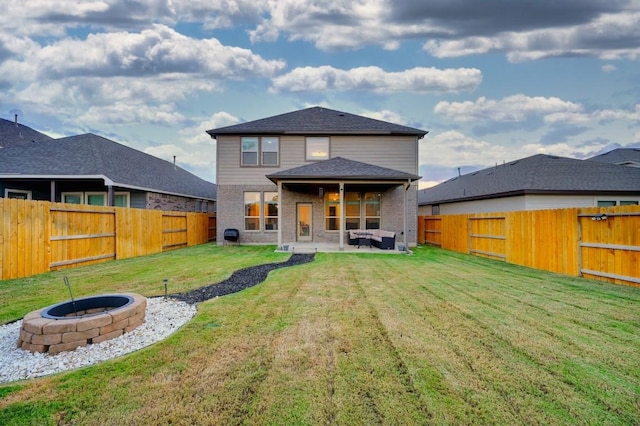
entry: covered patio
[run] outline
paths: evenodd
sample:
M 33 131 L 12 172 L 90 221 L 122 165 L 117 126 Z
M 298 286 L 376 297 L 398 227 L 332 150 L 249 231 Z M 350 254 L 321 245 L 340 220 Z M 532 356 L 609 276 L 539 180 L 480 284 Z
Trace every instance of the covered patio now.
M 420 176 L 351 160 L 338 157 L 331 159 L 283 171 L 266 176 L 278 186 L 277 239 L 278 250 L 333 251 L 367 250 L 373 252 L 405 252 L 409 242 L 407 238 L 410 226 L 408 191 Z M 348 234 L 349 229 L 376 230 L 387 230 L 395 233 L 395 246 L 390 250 L 382 250 L 375 248 L 350 246 Z M 411 217 L 416 216 L 412 208 Z

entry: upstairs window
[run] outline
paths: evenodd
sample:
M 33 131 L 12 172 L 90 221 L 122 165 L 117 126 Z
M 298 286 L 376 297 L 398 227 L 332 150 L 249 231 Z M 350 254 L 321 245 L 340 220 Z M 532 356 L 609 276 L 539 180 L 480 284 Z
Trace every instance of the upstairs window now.
M 306 161 L 314 161 L 325 160 L 329 159 L 329 137 L 306 137 Z
M 241 143 L 241 164 L 247 166 L 258 166 L 258 155 L 259 141 L 257 137 L 243 137 Z
M 279 163 L 279 137 L 243 137 L 241 140 L 241 166 L 277 166 Z
M 279 163 L 278 155 L 279 151 L 279 139 L 276 137 L 262 137 L 262 165 L 269 166 L 277 166 Z

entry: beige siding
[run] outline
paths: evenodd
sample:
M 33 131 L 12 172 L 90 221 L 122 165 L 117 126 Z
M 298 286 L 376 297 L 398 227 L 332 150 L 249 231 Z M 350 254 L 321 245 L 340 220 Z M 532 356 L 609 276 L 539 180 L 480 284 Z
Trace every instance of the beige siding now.
M 304 165 L 310 163 L 305 160 L 305 136 L 280 136 L 280 167 L 240 167 L 240 136 L 219 136 L 217 142 L 217 173 L 216 184 L 221 185 L 268 185 L 272 183 L 264 176 L 280 171 Z M 409 173 L 418 174 L 417 154 L 417 138 L 409 136 L 337 136 L 331 138 L 331 157 L 342 157 L 357 161 L 368 163 Z
M 331 157 L 342 157 L 353 160 L 414 174 L 418 174 L 417 153 L 417 137 L 393 136 L 337 136 L 331 138 Z
M 615 200 L 640 201 L 640 195 L 636 197 L 631 196 L 609 195 L 528 195 L 524 196 L 518 196 L 492 199 L 440 204 L 440 215 L 476 213 L 505 212 L 524 210 L 532 210 L 555 209 L 575 207 L 592 207 L 597 206 L 598 201 L 605 200 Z M 420 215 L 431 214 L 430 206 L 420 206 Z

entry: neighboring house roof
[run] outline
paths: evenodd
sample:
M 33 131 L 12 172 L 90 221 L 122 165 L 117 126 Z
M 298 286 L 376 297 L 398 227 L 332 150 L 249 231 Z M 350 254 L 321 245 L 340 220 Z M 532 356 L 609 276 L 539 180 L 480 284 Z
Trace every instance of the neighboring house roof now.
M 216 200 L 216 185 L 206 181 L 169 162 L 99 136 L 90 133 L 63 138 L 29 143 L 3 149 L 0 158 L 0 178 L 91 179 L 105 179 L 105 184 L 125 188 L 156 192 L 212 200 Z
M 590 158 L 589 160 L 609 163 L 622 165 L 636 167 L 640 167 L 640 148 L 618 148 L 606 153 Z
M 414 135 L 422 138 L 427 132 L 423 130 L 395 124 L 321 107 L 310 108 L 220 128 L 208 130 L 208 134 L 215 138 L 219 135 L 277 134 L 332 135 L 356 134 L 363 135 L 384 135 L 388 134 L 403 135 Z
M 315 179 L 348 180 L 393 180 L 410 181 L 419 180 L 419 176 L 404 172 L 339 157 L 336 157 L 331 159 L 318 162 L 285 170 L 265 176 L 269 179 L 277 183 L 278 180 L 311 180 Z
M 52 138 L 31 128 L 13 121 L 2 119 L 0 119 L 0 148 L 6 148 L 34 141 L 47 140 L 51 140 Z
M 593 161 L 589 161 L 539 154 L 450 179 L 434 187 L 419 191 L 418 200 L 420 205 L 494 198 L 527 194 L 569 194 L 640 193 L 640 169 Z

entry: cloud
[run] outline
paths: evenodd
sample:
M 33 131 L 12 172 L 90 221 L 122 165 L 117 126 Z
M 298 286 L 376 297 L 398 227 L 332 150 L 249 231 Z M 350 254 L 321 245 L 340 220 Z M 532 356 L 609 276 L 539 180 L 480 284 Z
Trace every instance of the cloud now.
M 233 115 L 223 111 L 212 114 L 208 119 L 203 119 L 197 120 L 199 124 L 193 127 L 183 129 L 179 132 L 185 142 L 190 145 L 211 144 L 217 143 L 205 132 L 208 130 L 228 126 L 239 123 L 241 120 Z
M 500 122 L 522 122 L 534 116 L 546 115 L 556 113 L 566 114 L 578 113 L 584 109 L 581 105 L 554 97 L 531 97 L 521 94 L 517 94 L 498 100 L 494 100 L 481 97 L 474 101 L 454 102 L 440 101 L 434 108 L 435 113 L 456 121 L 467 122 L 481 120 L 488 120 Z
M 41 45 L 30 39 L 13 37 L 0 33 L 0 52 L 7 52 L 8 59 L 0 63 L 0 85 L 9 88 L 0 94 L 0 102 L 22 106 L 32 111 L 47 111 L 74 125 L 99 123 L 120 124 L 128 123 L 175 124 L 183 122 L 185 118 L 177 113 L 176 104 L 194 95 L 223 89 L 223 85 L 229 80 L 269 77 L 285 68 L 284 61 L 263 58 L 247 49 L 224 45 L 216 39 L 192 39 L 164 25 L 158 24 L 137 33 L 123 32 L 89 34 L 85 39 L 64 38 Z
M 78 124 L 83 124 L 95 126 L 98 125 L 103 126 L 111 124 L 149 123 L 155 125 L 161 125 L 166 126 L 182 124 L 186 119 L 181 113 L 177 112 L 174 104 L 163 104 L 158 106 L 154 106 L 141 104 L 135 105 L 128 103 L 116 103 L 108 106 L 92 106 L 83 114 L 75 120 Z
M 523 144 L 510 142 L 504 143 L 481 140 L 471 137 L 459 131 L 452 130 L 438 133 L 432 132 L 419 146 L 419 161 L 421 174 L 425 181 L 443 181 L 456 175 L 458 166 L 463 174 L 476 170 L 538 154 L 546 154 L 577 158 L 588 158 L 594 152 L 601 152 L 612 145 L 611 141 L 604 139 L 595 139 L 583 142 L 579 145 L 572 144 L 562 141 L 554 143 L 546 142 L 540 142 Z
M 619 13 L 600 14 L 591 21 L 571 26 L 560 26 L 552 28 L 541 28 L 528 31 L 514 31 L 496 32 L 490 35 L 475 34 L 464 37 L 452 37 L 428 40 L 422 48 L 437 58 L 447 58 L 501 52 L 505 52 L 510 62 L 519 62 L 553 57 L 592 56 L 607 60 L 618 59 L 636 59 L 640 57 L 640 47 L 637 42 L 640 32 L 640 13 L 623 11 Z
M 394 123 L 404 125 L 409 125 L 409 123 L 399 114 L 389 110 L 385 110 L 379 111 L 366 111 L 360 114 L 360 115 L 374 119 Z
M 636 104 L 634 110 L 628 111 L 620 109 L 605 109 L 588 112 L 558 112 L 549 114 L 545 118 L 545 122 L 553 124 L 557 123 L 570 124 L 577 124 L 600 123 L 621 120 L 630 121 L 636 125 L 640 125 L 640 104 Z
M 270 91 L 275 92 L 291 92 L 337 90 L 355 90 L 385 93 L 392 92 L 410 92 L 433 93 L 471 91 L 477 88 L 482 80 L 482 74 L 480 70 L 473 68 L 445 69 L 427 68 L 419 67 L 399 72 L 387 72 L 376 66 L 363 67 L 346 70 L 339 69 L 329 66 L 305 67 L 297 68 L 286 74 L 274 78 Z
M 159 24 L 138 33 L 123 32 L 90 34 L 85 40 L 71 39 L 63 39 L 39 49 L 33 49 L 0 65 L 0 74 L 5 78 L 60 79 L 78 76 L 94 76 L 103 77 L 124 76 L 140 78 L 148 75 L 169 74 L 188 74 L 217 79 L 236 79 L 251 76 L 269 76 L 285 68 L 285 63 L 280 60 L 266 60 L 248 50 L 224 45 L 214 38 L 198 40 L 187 37 L 166 26 Z
M 606 73 L 611 73 L 616 71 L 616 66 L 611 64 L 606 64 L 601 67 L 601 70 Z

